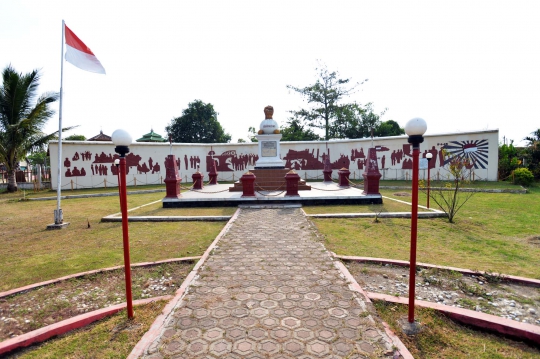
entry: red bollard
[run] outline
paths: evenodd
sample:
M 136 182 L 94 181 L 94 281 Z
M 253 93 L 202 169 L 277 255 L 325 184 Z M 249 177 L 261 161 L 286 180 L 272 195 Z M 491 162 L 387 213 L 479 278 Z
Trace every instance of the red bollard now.
M 216 185 L 218 184 L 217 179 L 218 174 L 216 168 L 216 162 L 215 159 L 209 173 L 209 185 Z
M 298 191 L 298 184 L 300 180 L 300 176 L 293 170 L 291 170 L 285 175 L 286 183 L 286 196 L 299 196 Z
M 364 177 L 364 189 L 363 194 L 368 195 L 380 195 L 379 190 L 379 182 L 381 175 L 378 168 L 377 156 L 375 148 L 369 148 L 368 153 L 368 159 L 366 171 L 362 176 Z
M 166 198 L 177 198 L 181 197 L 180 190 L 180 186 L 181 178 L 179 175 L 178 166 L 174 155 L 168 155 L 165 160 L 166 176 L 164 181 L 166 185 Z
M 193 189 L 196 190 L 202 190 L 203 186 L 203 177 L 202 173 L 198 172 L 200 171 L 198 169 L 197 172 L 192 175 L 193 183 Z
M 342 187 L 348 187 L 350 186 L 349 181 L 350 171 L 346 168 L 342 168 L 338 171 L 339 177 L 339 186 Z
M 254 174 L 248 171 L 248 172 L 244 173 L 242 177 L 240 178 L 241 184 L 242 182 L 243 192 L 242 197 L 255 197 L 255 191 L 254 184 L 256 177 Z

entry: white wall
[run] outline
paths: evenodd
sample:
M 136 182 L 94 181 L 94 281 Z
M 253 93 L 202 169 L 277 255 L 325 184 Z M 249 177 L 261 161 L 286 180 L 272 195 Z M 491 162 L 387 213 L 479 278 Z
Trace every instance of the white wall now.
M 476 132 L 427 135 L 420 147 L 422 158 L 429 150 L 434 154 L 430 164 L 432 178 L 446 179 L 447 175 L 441 153 L 443 146 L 452 155 L 468 157 L 474 165 L 472 169 L 476 180 L 496 181 L 498 167 L 498 130 L 490 130 Z M 302 178 L 313 179 L 322 178 L 324 155 L 329 152 L 333 168 L 338 169 L 345 167 L 351 171 L 351 179 L 362 178 L 364 157 L 371 146 L 371 139 L 354 140 L 311 141 L 301 142 L 281 142 L 281 158 L 286 161 L 286 166 L 295 169 Z M 218 162 L 218 180 L 225 181 L 237 180 L 249 168 L 253 168 L 258 155 L 258 146 L 255 142 L 242 144 L 172 144 L 172 153 L 178 158 L 182 183 L 192 182 L 192 176 L 198 164 L 207 182 L 212 156 Z M 113 163 L 115 157 L 114 146 L 111 142 L 63 141 L 62 152 L 62 188 L 70 189 L 72 185 L 76 188 L 87 187 L 117 186 L 117 176 L 112 173 L 115 169 Z M 128 154 L 128 185 L 160 184 L 165 177 L 164 159 L 170 152 L 170 145 L 166 143 L 133 143 Z M 378 163 L 383 179 L 411 179 L 411 147 L 407 142 L 407 136 L 374 138 L 373 145 L 378 148 Z M 51 184 L 55 190 L 57 185 L 58 142 L 50 142 Z M 427 170 L 421 170 L 420 178 L 426 178 Z M 337 179 L 337 170 L 333 174 Z

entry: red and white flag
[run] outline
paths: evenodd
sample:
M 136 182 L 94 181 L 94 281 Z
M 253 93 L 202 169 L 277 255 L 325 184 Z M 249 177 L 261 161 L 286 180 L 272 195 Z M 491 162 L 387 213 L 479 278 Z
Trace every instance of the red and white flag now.
M 100 62 L 90 49 L 64 24 L 65 36 L 65 41 L 67 49 L 65 56 L 66 61 L 83 70 L 91 72 L 104 74 L 106 73 L 104 68 Z

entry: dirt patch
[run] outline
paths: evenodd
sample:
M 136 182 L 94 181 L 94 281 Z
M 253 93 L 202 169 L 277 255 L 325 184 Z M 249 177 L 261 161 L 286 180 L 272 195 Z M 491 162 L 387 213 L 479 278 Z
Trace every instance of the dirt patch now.
M 0 341 L 8 339 L 80 314 L 125 302 L 125 283 L 124 270 L 120 269 L 69 280 L 27 291 L 22 293 L 0 299 Z M 193 262 L 177 262 L 148 267 L 132 268 L 132 288 L 133 300 L 141 299 L 171 294 L 175 293 L 193 266 Z
M 540 236 L 531 236 L 526 239 L 528 244 L 529 244 L 534 247 L 540 247 Z
M 483 275 L 465 276 L 458 272 L 432 269 L 421 269 L 417 271 L 415 282 L 416 286 L 415 291 L 416 299 L 482 312 L 530 324 L 540 325 L 540 288 L 515 284 L 505 281 L 504 277 L 488 273 Z M 409 268 L 396 266 L 371 264 L 354 262 L 345 262 L 348 269 L 365 291 L 404 297 L 408 297 Z
M 398 192 L 393 194 L 394 196 L 403 197 L 410 197 L 411 195 L 410 193 L 404 192 Z

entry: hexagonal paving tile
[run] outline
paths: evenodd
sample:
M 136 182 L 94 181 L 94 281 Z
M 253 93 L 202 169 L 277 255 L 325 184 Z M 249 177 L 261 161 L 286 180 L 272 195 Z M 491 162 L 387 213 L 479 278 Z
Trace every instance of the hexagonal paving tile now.
M 216 294 L 223 294 L 227 292 L 228 291 L 227 288 L 223 287 L 217 287 L 212 289 L 212 292 Z
M 296 318 L 292 317 L 287 317 L 281 320 L 281 325 L 287 328 L 292 329 L 298 328 L 300 325 L 300 320 Z
M 192 313 L 193 312 L 192 309 L 186 307 L 182 307 L 175 312 L 175 316 L 178 317 L 189 317 Z
M 220 327 L 227 329 L 233 327 L 238 324 L 238 320 L 237 318 L 227 317 L 226 318 L 220 319 L 219 322 L 218 321 Z
M 242 356 L 243 357 L 247 355 L 252 354 L 253 352 L 256 348 L 256 343 L 251 340 L 247 339 L 242 339 L 240 340 L 235 342 L 233 348 L 233 352 Z
M 193 311 L 193 316 L 197 318 L 197 319 L 201 319 L 207 317 L 209 313 L 210 312 L 206 309 L 202 308 L 198 308 Z
M 313 340 L 306 345 L 306 348 L 307 352 L 313 355 L 320 357 L 329 354 L 330 350 L 330 345 L 319 340 Z
M 336 337 L 336 333 L 332 330 L 330 330 L 325 328 L 317 331 L 316 332 L 316 337 L 327 342 L 329 342 L 333 341 Z
M 190 341 L 201 338 L 202 334 L 201 330 L 197 328 L 188 328 L 190 329 L 183 330 L 180 335 L 184 339 Z
M 224 334 L 224 330 L 216 327 L 208 330 L 203 334 L 203 338 L 210 342 L 215 340 L 223 338 Z
M 312 318 L 308 318 L 303 321 L 304 326 L 311 329 L 316 328 L 320 326 L 320 322 L 316 319 Z
M 268 331 L 262 328 L 258 327 L 256 328 L 252 328 L 248 330 L 248 338 L 258 341 L 262 340 L 268 337 Z
M 245 317 L 249 315 L 249 310 L 248 310 L 244 308 L 236 308 L 231 310 L 231 315 L 235 317 L 242 318 L 240 317 Z
M 255 318 L 249 316 L 247 317 L 240 318 L 238 322 L 239 324 L 240 325 L 245 328 L 250 328 L 258 325 L 259 321 Z
M 280 318 L 286 317 L 288 315 L 288 311 L 284 309 L 280 308 L 278 308 L 271 311 L 271 312 L 273 316 Z
M 261 319 L 261 325 L 268 328 L 272 328 L 277 326 L 281 323 L 280 322 L 277 318 L 267 317 L 269 318 L 265 318 Z
M 165 345 L 163 345 L 161 349 L 162 353 L 169 355 L 173 355 L 181 353 L 185 348 L 186 347 L 186 343 L 180 339 L 176 339 Z
M 271 309 L 275 308 L 279 305 L 278 304 L 276 301 L 272 300 L 265 300 L 261 302 L 260 305 L 262 308 Z
M 343 318 L 348 316 L 349 315 L 347 310 L 343 308 L 336 307 L 328 309 L 329 314 L 334 317 L 339 318 Z
M 297 340 L 293 339 L 292 339 L 290 340 L 289 340 L 283 344 L 283 351 L 288 354 L 289 354 L 294 357 L 296 357 L 300 355 L 304 352 L 305 348 L 305 345 L 301 342 Z
M 275 341 L 270 339 L 267 339 L 260 342 L 257 347 L 258 351 L 264 355 L 270 355 L 275 354 L 279 352 L 281 348 L 279 344 Z
M 251 286 L 246 288 L 243 290 L 247 293 L 253 294 L 256 293 L 260 292 L 260 288 L 255 286 Z
M 219 339 L 219 340 L 211 344 L 209 349 L 210 353 L 218 357 L 222 357 L 226 354 L 230 352 L 232 348 L 232 344 L 228 341 L 224 339 Z
M 334 352 L 342 357 L 345 357 L 349 355 L 354 350 L 354 346 L 350 343 L 343 341 L 338 341 L 334 343 L 333 344 L 333 348 Z
M 268 299 L 268 294 L 264 293 L 255 293 L 257 294 L 253 294 L 252 297 L 254 299 L 260 301 Z
M 303 299 L 303 295 L 302 295 L 298 293 L 289 293 L 288 295 L 287 293 L 287 298 L 291 300 L 297 301 Z
M 278 301 L 282 300 L 286 298 L 286 295 L 282 293 L 274 293 L 270 295 L 270 298 L 273 300 Z
M 370 343 L 365 341 L 363 341 L 356 343 L 356 345 L 357 350 L 361 353 L 364 353 L 369 355 L 375 352 L 376 348 Z
M 219 308 L 212 310 L 211 315 L 212 317 L 217 318 L 219 319 L 224 318 L 230 315 L 230 310 L 225 308 Z
M 217 321 L 216 319 L 208 318 L 208 317 L 199 321 L 198 324 L 199 327 L 207 330 L 208 329 L 215 327 L 217 323 Z
M 303 298 L 314 301 L 320 299 L 320 294 L 311 292 L 310 293 L 306 293 Z
M 359 331 L 360 330 L 356 329 L 345 327 L 346 328 L 342 328 L 338 329 L 338 332 L 339 336 L 345 338 L 349 340 L 357 340 L 359 337 Z
M 293 335 L 295 338 L 300 340 L 304 342 L 307 342 L 311 340 L 315 337 L 313 331 L 309 329 L 305 328 L 294 329 Z
M 257 318 L 260 318 L 265 317 L 269 314 L 269 310 L 265 308 L 255 308 L 250 311 L 251 315 Z
M 201 354 L 207 351 L 208 349 L 208 345 L 205 341 L 201 339 L 197 339 L 197 340 L 191 342 L 187 345 L 185 350 L 187 354 L 193 357 Z
M 226 337 L 231 339 L 234 341 L 241 339 L 246 337 L 246 329 L 238 327 L 233 328 L 229 329 L 225 332 Z
M 334 318 L 328 318 L 323 320 L 324 325 L 331 328 L 337 328 L 341 326 L 342 322 L 340 319 Z
M 276 327 L 270 331 L 270 336 L 275 339 L 279 340 L 283 340 L 287 339 L 291 337 L 291 333 L 288 329 L 281 327 Z

